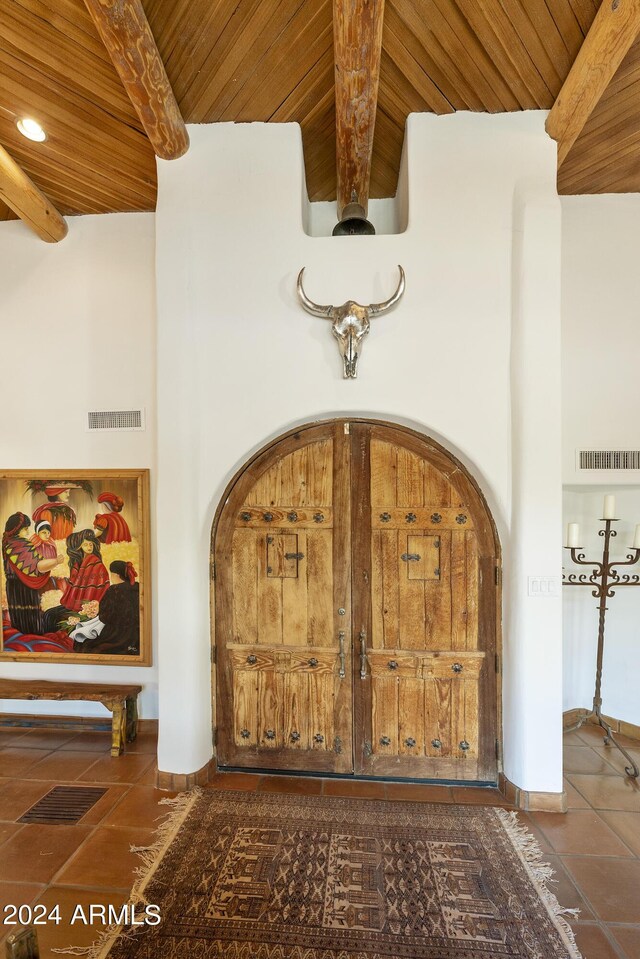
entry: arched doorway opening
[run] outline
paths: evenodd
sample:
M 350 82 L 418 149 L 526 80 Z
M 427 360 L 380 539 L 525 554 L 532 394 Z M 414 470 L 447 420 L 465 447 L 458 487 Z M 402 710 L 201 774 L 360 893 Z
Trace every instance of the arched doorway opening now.
M 473 477 L 455 457 L 435 441 L 398 425 L 357 418 L 326 421 L 287 433 L 256 454 L 229 483 L 214 523 L 212 549 L 216 573 L 212 606 L 216 649 L 217 766 L 221 767 L 447 781 L 496 782 L 498 771 L 499 737 L 498 649 L 500 622 L 500 546 L 491 513 Z

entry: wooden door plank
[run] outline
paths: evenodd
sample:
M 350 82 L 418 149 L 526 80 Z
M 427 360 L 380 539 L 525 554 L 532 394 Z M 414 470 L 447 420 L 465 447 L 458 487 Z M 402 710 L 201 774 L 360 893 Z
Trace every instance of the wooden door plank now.
M 331 530 L 311 530 L 307 531 L 307 575 L 308 619 L 308 641 L 310 645 L 326 647 L 335 645 L 336 637 L 334 627 L 333 600 L 332 553 L 332 534 Z
M 467 549 L 467 534 L 463 531 L 453 531 L 451 535 L 451 564 L 450 568 L 451 586 L 451 649 L 467 649 L 467 629 L 468 609 L 467 604 L 468 594 L 471 584 L 467 577 L 468 572 Z M 473 534 L 468 534 L 470 538 Z
M 375 649 L 384 648 L 385 644 L 384 634 L 385 630 L 383 610 L 385 605 L 385 599 L 383 575 L 382 539 L 384 534 L 379 530 L 372 530 L 371 565 L 371 591 L 373 599 L 371 617 L 371 647 Z
M 474 532 L 468 531 L 465 535 L 466 585 L 466 649 L 470 651 L 478 649 L 479 638 L 478 631 L 478 586 L 479 574 L 477 554 L 477 542 Z
M 310 745 L 312 749 L 326 751 L 332 749 L 335 735 L 334 726 L 334 679 L 332 675 L 321 674 L 313 672 L 309 674 L 309 702 L 310 710 L 309 721 Z
M 445 476 L 429 463 L 425 461 L 424 472 L 424 503 L 426 507 L 448 507 L 452 505 L 452 488 Z
M 462 680 L 462 698 L 464 702 L 464 718 L 463 735 L 464 739 L 469 745 L 469 749 L 464 752 L 465 760 L 474 760 L 478 759 L 479 745 L 479 711 L 478 682 L 471 680 Z
M 300 528 L 297 533 L 298 549 L 304 558 L 298 562 L 298 577 L 285 578 L 282 583 L 283 627 L 283 642 L 287 645 L 305 646 L 309 641 L 308 620 L 308 564 L 307 531 Z
M 396 498 L 395 502 L 398 507 L 421 507 L 424 503 L 424 461 L 416 455 L 405 449 L 399 448 L 397 452 Z
M 452 705 L 451 680 L 431 679 L 425 681 L 425 723 L 426 755 L 436 757 L 447 757 L 451 755 L 451 713 Z
M 244 748 L 258 745 L 258 672 L 250 669 L 235 669 L 233 674 L 234 738 L 236 747 Z
M 262 645 L 269 646 L 275 646 L 283 644 L 282 580 L 269 577 L 267 571 L 267 534 L 256 532 L 257 574 L 257 608 L 258 630 L 257 642 Z
M 424 582 L 424 617 L 426 624 L 424 648 L 432 650 L 446 650 L 451 648 L 452 617 L 451 572 L 451 532 L 443 530 L 440 536 L 440 579 Z
M 290 749 L 302 751 L 309 750 L 311 746 L 309 719 L 309 704 L 310 700 L 309 677 L 306 672 L 290 672 L 284 675 L 283 683 L 284 703 L 284 722 L 283 745 Z
M 426 649 L 426 636 L 425 595 L 427 584 L 422 580 L 414 580 L 409 578 L 409 564 L 402 561 L 401 555 L 410 553 L 409 543 L 412 538 L 405 530 L 397 532 L 398 542 L 395 560 L 397 579 L 399 614 L 399 635 L 396 645 L 404 649 Z
M 398 731 L 398 750 L 401 755 L 421 757 L 425 755 L 425 710 L 424 681 L 420 679 L 399 679 Z M 414 739 L 416 744 L 411 745 Z
M 257 698 L 258 706 L 258 741 L 261 748 L 276 749 L 283 746 L 284 718 L 284 676 L 273 669 L 257 670 L 258 684 Z
M 257 572 L 257 544 L 258 534 L 248 529 L 236 529 L 233 534 L 232 567 L 233 642 L 252 644 L 258 642 Z
M 372 637 L 372 640 L 382 638 L 384 648 L 392 649 L 400 646 L 400 616 L 401 610 L 399 588 L 399 568 L 400 540 L 401 532 L 394 530 L 382 530 L 381 535 L 382 586 L 381 598 L 375 597 L 373 601 L 382 606 L 383 626 L 383 637 Z
M 388 509 L 397 505 L 396 499 L 397 483 L 396 479 L 397 469 L 397 458 L 395 449 L 391 444 L 382 442 L 376 439 L 372 439 L 370 453 L 371 497 L 371 505 L 376 508 Z
M 398 693 L 399 685 L 396 676 L 384 677 L 376 676 L 372 683 L 372 747 L 374 756 L 392 757 L 398 754 Z M 382 742 L 388 738 L 388 743 Z

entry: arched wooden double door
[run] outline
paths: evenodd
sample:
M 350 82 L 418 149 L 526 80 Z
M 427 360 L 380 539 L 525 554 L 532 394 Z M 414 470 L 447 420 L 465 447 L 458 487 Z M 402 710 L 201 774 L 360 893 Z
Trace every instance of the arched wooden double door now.
M 217 764 L 221 766 L 435 779 L 495 781 L 497 774 L 496 662 L 498 545 L 488 508 L 471 477 L 444 448 L 408 430 L 371 421 L 341 420 L 309 427 L 284 437 L 256 456 L 231 484 L 215 525 L 215 628 L 217 659 Z

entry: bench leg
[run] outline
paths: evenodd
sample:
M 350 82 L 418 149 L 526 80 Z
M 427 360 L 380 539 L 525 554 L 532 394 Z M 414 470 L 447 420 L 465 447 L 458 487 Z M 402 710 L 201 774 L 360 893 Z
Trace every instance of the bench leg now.
M 111 756 L 116 757 L 124 752 L 124 748 L 126 729 L 126 709 L 122 702 L 112 704 L 113 713 L 112 722 L 112 735 Z
M 126 699 L 126 741 L 129 743 L 135 741 L 137 734 L 137 723 L 138 719 L 137 704 L 137 696 L 133 696 Z

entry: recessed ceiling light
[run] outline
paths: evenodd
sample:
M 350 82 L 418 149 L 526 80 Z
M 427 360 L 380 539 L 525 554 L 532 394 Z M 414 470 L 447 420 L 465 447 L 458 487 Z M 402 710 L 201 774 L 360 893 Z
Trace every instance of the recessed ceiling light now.
M 35 120 L 25 117 L 19 119 L 16 124 L 18 129 L 24 136 L 33 141 L 40 142 L 46 140 L 46 134 L 42 127 Z

